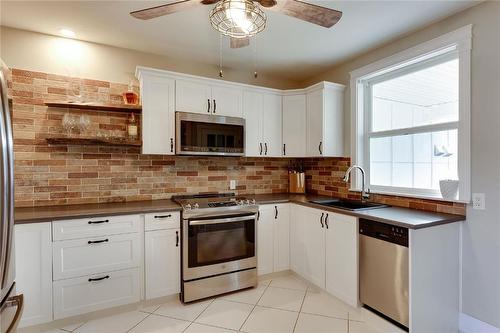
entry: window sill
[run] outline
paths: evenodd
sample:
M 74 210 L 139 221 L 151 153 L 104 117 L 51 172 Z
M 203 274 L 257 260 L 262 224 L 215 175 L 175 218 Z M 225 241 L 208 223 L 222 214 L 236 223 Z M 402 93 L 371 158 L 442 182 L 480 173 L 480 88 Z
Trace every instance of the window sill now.
M 370 194 L 377 194 L 390 196 L 394 196 L 410 198 L 430 200 L 445 202 L 457 203 L 468 204 L 471 202 L 467 200 L 453 199 L 446 199 L 442 198 L 439 194 L 437 195 L 425 195 L 413 194 L 393 192 L 389 191 L 375 190 L 370 190 Z M 362 191 L 358 189 L 349 189 L 350 192 L 356 192 L 360 193 Z

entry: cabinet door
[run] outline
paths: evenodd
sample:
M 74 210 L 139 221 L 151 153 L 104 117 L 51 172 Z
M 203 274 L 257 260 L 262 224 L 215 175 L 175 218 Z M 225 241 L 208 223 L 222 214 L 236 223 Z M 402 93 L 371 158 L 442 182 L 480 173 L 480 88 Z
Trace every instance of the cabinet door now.
M 179 229 L 164 230 L 150 231 L 145 233 L 145 298 L 149 299 L 180 293 L 180 240 Z
M 306 241 L 305 236 L 307 220 L 307 208 L 299 205 L 291 205 L 290 228 L 290 269 L 303 277 L 306 277 Z
M 328 213 L 326 236 L 326 288 L 328 292 L 354 307 L 358 306 L 358 255 L 357 251 L 358 247 L 358 235 L 357 218 L 333 213 Z
M 52 254 L 51 225 L 50 221 L 45 223 L 23 224 L 15 226 L 15 256 L 16 286 L 18 294 L 24 294 L 25 305 L 20 324 L 21 327 L 34 325 L 52 321 Z
M 283 96 L 283 134 L 284 156 L 291 157 L 306 157 L 306 151 L 306 95 L 303 94 L 299 95 Z
M 213 112 L 213 103 L 211 93 L 211 87 L 207 84 L 200 82 L 184 80 L 175 80 L 175 110 L 178 111 L 207 114 Z
M 319 90 L 307 94 L 307 155 L 311 157 L 322 156 L 324 142 L 323 144 L 323 90 Z
M 319 287 L 324 288 L 325 286 L 325 228 L 320 224 L 322 211 L 314 209 L 307 209 L 305 216 L 305 233 L 304 233 L 306 252 L 305 261 L 306 259 L 305 275 L 304 277 Z
M 274 271 L 276 272 L 290 269 L 290 206 L 287 204 L 280 204 L 275 206 L 274 235 Z
M 282 99 L 281 95 L 269 94 L 264 94 L 263 123 L 263 129 L 264 155 L 271 157 L 282 157 Z
M 242 99 L 243 93 L 241 89 L 237 88 L 233 88 L 229 86 L 212 86 L 212 100 L 213 104 L 212 113 L 216 115 L 230 116 L 235 117 L 242 117 L 243 114 L 242 109 Z
M 259 218 L 257 228 L 257 244 L 258 274 L 260 275 L 272 273 L 274 270 L 274 216 L 275 212 L 274 205 L 259 206 Z
M 142 115 L 142 154 L 154 154 L 175 155 L 175 124 L 174 97 L 175 83 L 173 79 L 165 78 L 151 75 L 145 76 L 141 79 Z
M 244 92 L 243 97 L 243 113 L 245 120 L 245 156 L 254 157 L 262 156 L 263 150 L 262 132 L 263 120 L 263 94 L 256 92 Z

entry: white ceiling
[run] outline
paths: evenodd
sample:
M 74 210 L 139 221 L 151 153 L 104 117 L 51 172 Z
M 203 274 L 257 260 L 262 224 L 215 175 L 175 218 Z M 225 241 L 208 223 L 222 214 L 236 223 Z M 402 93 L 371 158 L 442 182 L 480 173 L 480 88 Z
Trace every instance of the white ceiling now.
M 453 14 L 478 3 L 477 1 L 453 1 L 449 0 L 431 1 L 349 1 L 307 0 L 308 2 L 343 11 L 343 17 L 337 25 L 327 29 L 267 10 L 268 23 L 265 31 L 258 35 L 257 43 L 258 65 L 261 73 L 299 80 L 309 78 L 338 63 L 406 33 Z M 129 16 L 130 11 L 175 1 L 170 0 L 160 1 L 9 1 L 1 0 L 1 25 L 56 35 L 62 27 L 73 29 L 78 39 L 132 49 L 205 63 L 217 64 L 219 60 L 219 35 L 209 26 L 208 13 L 212 6 L 205 6 L 146 21 L 142 21 Z M 252 46 L 236 50 L 229 49 L 227 39 L 224 43 L 224 66 L 253 69 L 254 50 Z

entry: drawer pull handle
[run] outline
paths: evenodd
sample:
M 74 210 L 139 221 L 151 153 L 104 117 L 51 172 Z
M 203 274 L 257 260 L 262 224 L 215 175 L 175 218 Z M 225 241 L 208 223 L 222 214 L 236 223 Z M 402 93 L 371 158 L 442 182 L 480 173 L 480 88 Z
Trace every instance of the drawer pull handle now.
M 100 220 L 98 221 L 88 221 L 88 224 L 98 224 L 107 223 L 110 221 L 108 220 Z
M 169 214 L 167 215 L 155 215 L 154 218 L 157 219 L 169 218 L 173 215 Z
M 107 275 L 99 278 L 90 278 L 89 277 L 88 282 L 92 282 L 99 281 L 110 278 L 110 277 L 111 276 Z
M 88 241 L 88 244 L 96 244 L 105 242 L 109 242 L 109 239 L 102 239 L 104 240 L 92 241 Z

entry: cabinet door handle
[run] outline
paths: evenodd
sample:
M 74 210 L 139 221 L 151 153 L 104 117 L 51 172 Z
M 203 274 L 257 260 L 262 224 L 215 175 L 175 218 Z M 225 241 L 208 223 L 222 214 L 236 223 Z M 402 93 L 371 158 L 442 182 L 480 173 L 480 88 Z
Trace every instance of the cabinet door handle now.
M 207 104 L 207 113 L 210 113 L 211 104 L 210 99 L 207 99 L 208 103 Z
M 213 103 L 214 107 L 213 113 L 216 113 L 216 109 L 217 105 L 216 106 L 216 101 L 217 100 L 213 99 Z
M 173 138 L 170 138 L 170 151 L 173 152 L 174 148 Z
M 176 231 L 176 247 L 180 246 L 179 245 L 179 233 L 180 232 Z
M 327 230 L 329 228 L 328 221 L 329 215 L 327 212 L 325 219 L 325 224 Z
M 110 221 L 108 220 L 100 220 L 98 221 L 88 221 L 88 224 L 98 224 L 107 223 Z
M 275 219 L 277 219 L 278 215 L 278 210 L 276 205 L 275 207 Z
M 264 144 L 265 148 L 265 153 L 263 154 L 267 155 L 268 148 L 267 147 L 267 143 Z
M 169 214 L 167 215 L 155 215 L 154 218 L 157 219 L 169 218 L 173 215 Z
M 321 227 L 324 228 L 323 220 L 324 214 L 323 212 L 320 218 Z
M 88 244 L 97 244 L 107 242 L 109 242 L 109 239 L 102 239 L 104 240 L 92 241 L 88 241 Z
M 318 149 L 319 149 L 319 152 L 321 156 L 322 154 L 322 141 L 320 141 Z
M 89 277 L 88 282 L 92 282 L 99 281 L 106 279 L 109 279 L 110 277 L 111 276 L 107 275 L 99 278 L 90 278 Z
M 257 214 L 257 220 L 260 220 L 260 211 L 258 211 Z
M 262 155 L 263 147 L 262 143 L 259 144 L 260 148 L 259 155 Z
M 283 155 L 286 156 L 286 144 L 283 144 Z

